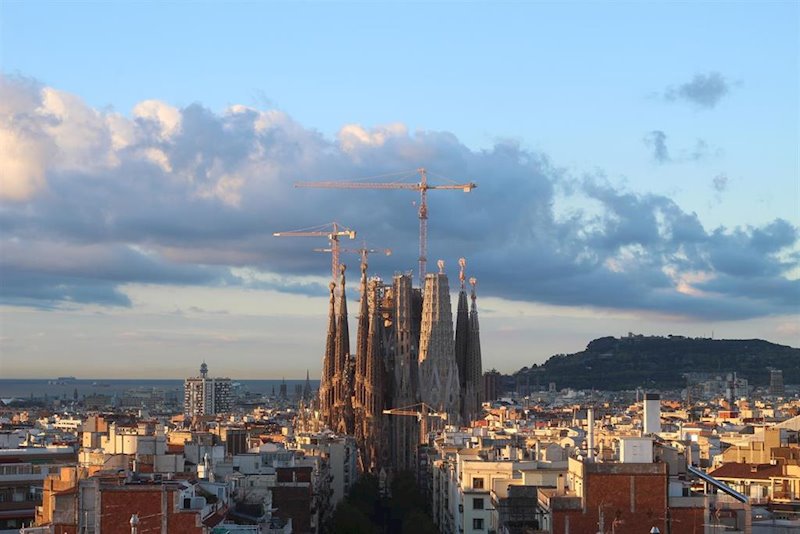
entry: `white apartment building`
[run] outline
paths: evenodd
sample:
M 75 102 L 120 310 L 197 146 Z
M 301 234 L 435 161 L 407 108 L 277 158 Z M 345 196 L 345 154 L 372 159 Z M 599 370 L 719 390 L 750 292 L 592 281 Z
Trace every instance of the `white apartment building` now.
M 230 412 L 233 406 L 231 383 L 230 378 L 208 378 L 208 365 L 204 362 L 200 369 L 200 376 L 185 379 L 184 392 L 184 415 L 189 416 L 197 416 L 212 415 Z
M 441 532 L 448 534 L 484 534 L 500 531 L 500 511 L 503 507 L 503 503 L 509 496 L 509 486 L 532 486 L 555 487 L 559 476 L 566 472 L 566 462 L 551 463 L 532 460 L 521 460 L 512 458 L 493 461 L 486 458 L 498 456 L 497 451 L 474 448 L 441 447 L 439 451 L 440 457 L 432 462 L 431 478 L 433 517 Z

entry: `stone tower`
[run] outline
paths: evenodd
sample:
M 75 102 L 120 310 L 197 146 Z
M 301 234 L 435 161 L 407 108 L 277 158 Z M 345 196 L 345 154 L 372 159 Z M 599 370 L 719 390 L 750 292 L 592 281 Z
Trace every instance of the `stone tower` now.
M 335 347 L 334 356 L 334 373 L 333 382 L 334 386 L 333 415 L 330 428 L 341 434 L 353 434 L 354 420 L 352 399 L 353 389 L 353 363 L 350 356 L 349 329 L 346 298 L 345 275 L 345 266 L 341 265 L 341 274 L 340 291 L 338 311 L 336 315 Z
M 481 349 L 479 325 L 476 300 L 476 280 L 474 277 L 469 279 L 472 287 L 471 296 L 472 303 L 469 318 L 466 364 L 466 374 L 464 390 L 464 398 L 462 403 L 465 424 L 476 419 L 481 413 L 481 407 L 483 399 L 483 378 Z
M 320 382 L 319 393 L 319 403 L 322 420 L 331 428 L 335 428 L 333 424 L 334 418 L 334 411 L 333 413 L 335 390 L 336 332 L 335 291 L 335 282 L 329 284 L 330 295 L 329 308 L 329 318 L 326 339 L 325 350 L 323 358 L 323 369 Z
M 460 420 L 460 384 L 455 356 L 453 324 L 448 280 L 443 271 L 444 264 L 440 259 L 439 263 L 440 273 L 426 275 L 423 297 L 423 309 L 421 325 L 419 357 L 419 399 L 437 411 L 447 413 L 449 423 L 458 424 Z
M 459 388 L 461 400 L 460 411 L 462 420 L 466 425 L 472 420 L 465 406 L 466 396 L 467 368 L 469 333 L 469 322 L 470 324 L 468 301 L 465 286 L 465 270 L 466 262 L 464 258 L 459 259 L 460 271 L 459 277 L 460 285 L 457 307 L 454 347 L 459 379 Z
M 364 429 L 365 441 L 363 449 L 364 460 L 363 464 L 369 472 L 377 473 L 383 465 L 388 455 L 388 438 L 383 410 L 386 406 L 386 399 L 384 383 L 387 377 L 384 354 L 385 341 L 384 330 L 384 322 L 381 312 L 381 296 L 383 285 L 378 279 L 369 282 L 364 298 L 368 299 L 369 321 L 368 326 L 369 330 L 366 353 L 366 372 L 364 377 L 363 400 L 363 408 L 361 424 Z
M 364 403 L 367 368 L 367 353 L 369 337 L 369 324 L 370 318 L 367 294 L 367 264 L 362 259 L 360 289 L 361 296 L 357 321 L 355 366 L 354 387 L 353 405 L 357 421 L 364 408 Z M 356 421 L 355 436 L 359 442 L 363 441 L 362 427 Z
M 364 471 L 377 472 L 385 461 L 388 454 L 388 438 L 385 431 L 383 410 L 386 406 L 384 387 L 386 371 L 384 360 L 384 353 L 386 347 L 384 321 L 381 313 L 383 285 L 380 279 L 367 280 L 367 268 L 366 257 L 362 257 L 361 298 L 359 309 L 355 366 L 355 388 L 353 402 L 355 417 L 355 435 L 359 448 L 359 459 L 361 467 Z
M 412 278 L 410 274 L 401 274 L 394 277 L 391 291 L 386 295 L 385 308 L 392 311 L 387 319 L 391 322 L 388 334 L 388 361 L 390 369 L 389 375 L 391 382 L 390 408 L 399 408 L 411 406 L 418 402 L 418 380 L 419 306 L 420 298 L 418 290 L 412 289 Z M 416 452 L 419 441 L 419 424 L 415 418 L 403 416 L 393 416 L 391 420 L 391 455 L 396 469 L 415 469 Z

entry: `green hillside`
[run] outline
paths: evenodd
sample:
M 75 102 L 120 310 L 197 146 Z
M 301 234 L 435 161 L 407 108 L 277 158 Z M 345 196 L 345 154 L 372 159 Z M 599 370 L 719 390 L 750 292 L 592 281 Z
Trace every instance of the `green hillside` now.
M 800 384 L 800 349 L 779 345 L 758 339 L 740 340 L 721 340 L 675 336 L 662 337 L 654 336 L 630 335 L 622 338 L 605 337 L 592 340 L 584 351 L 573 354 L 561 354 L 552 356 L 542 365 L 522 369 L 507 379 L 512 387 L 515 382 L 546 385 L 554 381 L 558 388 L 595 389 L 615 390 L 648 387 L 661 389 L 680 388 L 686 384 L 683 374 L 693 372 L 720 373 L 736 372 L 755 386 L 769 384 L 769 367 L 782 369 L 785 384 Z

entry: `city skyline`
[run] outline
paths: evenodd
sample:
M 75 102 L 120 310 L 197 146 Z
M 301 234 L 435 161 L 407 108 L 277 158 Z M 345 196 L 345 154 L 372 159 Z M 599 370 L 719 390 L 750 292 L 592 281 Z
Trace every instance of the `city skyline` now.
M 467 258 L 467 274 L 478 278 L 484 368 L 510 372 L 558 353 L 578 352 L 594 337 L 632 333 L 762 339 L 800 346 L 798 123 L 798 5 L 780 2 L 763 4 L 635 5 L 409 4 L 183 5 L 3 3 L 0 102 L 0 229 L 0 368 L 4 378 L 69 375 L 99 377 L 134 377 L 189 376 L 203 359 L 221 376 L 261 378 L 319 376 L 325 339 L 329 257 L 311 251 L 325 240 L 274 240 L 272 233 L 336 220 L 355 229 L 372 247 L 393 249 L 391 257 L 370 256 L 370 272 L 390 281 L 395 271 L 416 271 L 417 249 L 416 193 L 399 191 L 318 191 L 292 188 L 300 180 L 352 180 L 424 166 L 445 179 L 478 183 L 473 193 L 430 193 L 428 272 L 441 257 L 454 289 L 460 256 Z M 348 279 L 357 280 L 358 256 L 347 255 Z M 358 301 L 357 283 L 349 284 L 348 299 Z M 148 25 L 149 40 L 135 28 Z M 304 19 L 304 8 L 321 16 Z

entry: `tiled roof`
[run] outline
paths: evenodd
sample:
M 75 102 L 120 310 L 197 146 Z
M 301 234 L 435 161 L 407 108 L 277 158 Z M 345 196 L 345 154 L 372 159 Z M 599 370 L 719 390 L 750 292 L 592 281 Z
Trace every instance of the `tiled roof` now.
M 720 479 L 752 479 L 767 480 L 771 477 L 776 476 L 781 476 L 783 473 L 782 466 L 778 465 L 766 464 L 738 463 L 725 463 L 717 469 L 709 473 L 710 476 Z

